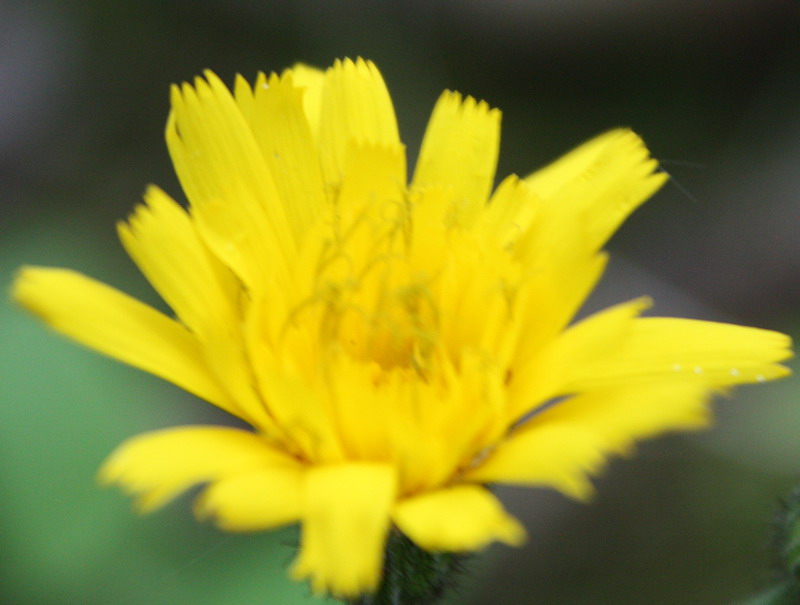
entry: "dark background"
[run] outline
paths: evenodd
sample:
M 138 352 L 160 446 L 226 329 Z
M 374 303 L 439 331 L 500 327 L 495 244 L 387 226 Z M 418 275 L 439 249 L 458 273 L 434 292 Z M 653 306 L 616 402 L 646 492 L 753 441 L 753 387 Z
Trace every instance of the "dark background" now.
M 611 244 L 612 267 L 591 306 L 652 294 L 657 314 L 715 318 L 797 333 L 800 283 L 800 102 L 800 3 L 774 0 L 569 1 L 476 0 L 459 2 L 270 2 L 247 0 L 179 2 L 93 1 L 78 2 L 4 2 L 0 4 L 0 273 L 6 286 L 21 263 L 71 266 L 161 306 L 116 242 L 114 223 L 129 213 L 150 181 L 180 196 L 163 141 L 169 85 L 211 68 L 230 84 L 235 73 L 280 70 L 299 60 L 325 67 L 338 57 L 361 55 L 377 62 L 393 95 L 404 139 L 413 158 L 430 111 L 441 89 L 453 88 L 503 109 L 503 139 L 498 175 L 525 174 L 584 140 L 613 126 L 631 126 L 643 136 L 674 180 L 627 223 Z M 286 605 L 317 602 L 285 575 L 297 537 L 292 530 L 244 536 L 222 534 L 191 519 L 189 497 L 148 518 L 132 515 L 127 497 L 95 486 L 94 472 L 106 454 L 123 439 L 140 431 L 171 425 L 221 421 L 222 415 L 169 385 L 57 339 L 18 310 L 7 304 L 0 305 L 0 600 L 12 604 L 167 605 Z M 795 379 L 755 389 L 745 388 L 718 404 L 718 425 L 712 433 L 666 437 L 642 445 L 636 459 L 615 461 L 598 482 L 598 498 L 587 507 L 543 490 L 503 490 L 503 497 L 530 529 L 525 549 L 493 548 L 474 561 L 454 604 L 713 604 L 734 602 L 769 582 L 769 532 L 772 513 L 800 471 L 800 399 Z

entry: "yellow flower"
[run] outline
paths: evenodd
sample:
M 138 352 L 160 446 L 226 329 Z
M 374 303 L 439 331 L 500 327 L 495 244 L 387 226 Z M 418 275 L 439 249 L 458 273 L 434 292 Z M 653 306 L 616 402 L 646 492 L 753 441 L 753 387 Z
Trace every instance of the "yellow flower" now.
M 627 452 L 635 440 L 666 431 L 706 426 L 709 396 L 731 385 L 775 379 L 789 373 L 779 362 L 790 356 L 788 337 L 775 332 L 694 320 L 639 317 L 650 304 L 646 298 L 625 302 L 572 324 L 575 314 L 600 277 L 608 257 L 600 249 L 628 215 L 667 180 L 634 132 L 621 129 L 602 134 L 528 178 L 508 177 L 492 192 L 499 145 L 500 112 L 470 98 L 446 91 L 435 105 L 410 185 L 390 95 L 372 62 L 343 60 L 324 72 L 301 66 L 258 79 L 252 88 L 239 76 L 232 94 L 213 73 L 173 89 L 165 139 L 189 205 L 188 211 L 155 186 L 118 233 L 126 250 L 176 315 L 170 318 L 114 289 L 66 269 L 23 268 L 14 288 L 15 298 L 57 330 L 94 349 L 174 383 L 247 422 L 253 431 L 203 425 L 173 428 L 133 437 L 112 454 L 100 472 L 104 481 L 118 483 L 136 496 L 141 511 L 155 510 L 194 484 L 206 483 L 195 510 L 227 530 L 262 530 L 300 521 L 303 535 L 293 577 L 310 579 L 316 591 L 351 597 L 377 588 L 388 531 L 395 526 L 426 551 L 476 550 L 495 540 L 519 545 L 525 532 L 483 485 L 501 483 L 551 487 L 580 500 L 591 495 L 589 476 L 599 470 L 607 456 Z

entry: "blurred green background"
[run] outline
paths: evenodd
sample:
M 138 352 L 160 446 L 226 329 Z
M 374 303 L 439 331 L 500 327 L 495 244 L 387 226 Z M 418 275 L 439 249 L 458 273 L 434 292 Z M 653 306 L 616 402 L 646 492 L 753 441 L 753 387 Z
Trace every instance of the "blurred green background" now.
M 590 306 L 605 305 L 645 293 L 656 297 L 655 313 L 728 320 L 797 333 L 800 286 L 800 36 L 800 3 L 774 0 L 675 0 L 644 2 L 585 0 L 474 0 L 459 2 L 270 2 L 248 0 L 8 2 L 0 4 L 0 266 L 5 286 L 22 262 L 73 267 L 162 306 L 115 241 L 114 221 L 127 216 L 150 181 L 180 196 L 163 141 L 169 85 L 211 68 L 230 84 L 234 74 L 281 69 L 299 60 L 326 67 L 334 58 L 359 55 L 376 60 L 393 94 L 403 135 L 413 158 L 433 102 L 444 87 L 485 99 L 505 112 L 499 175 L 528 172 L 583 140 L 613 126 L 627 125 L 643 135 L 674 180 L 628 222 L 612 243 L 612 268 Z M 162 605 L 287 605 L 320 602 L 285 577 L 297 538 L 295 531 L 229 536 L 192 520 L 188 496 L 149 518 L 132 515 L 127 497 L 95 486 L 94 472 L 106 454 L 123 439 L 144 430 L 196 422 L 227 422 L 223 415 L 166 383 L 105 359 L 54 336 L 5 302 L 0 308 L 0 602 L 15 604 Z M 716 430 L 698 435 L 665 437 L 642 445 L 636 459 L 615 461 L 598 483 L 599 497 L 587 507 L 542 490 L 502 490 L 507 505 L 529 527 L 530 541 L 524 549 L 492 548 L 473 561 L 453 604 L 710 604 L 735 602 L 769 582 L 769 532 L 773 511 L 800 471 L 800 387 L 795 379 L 754 389 L 743 389 L 719 404 Z

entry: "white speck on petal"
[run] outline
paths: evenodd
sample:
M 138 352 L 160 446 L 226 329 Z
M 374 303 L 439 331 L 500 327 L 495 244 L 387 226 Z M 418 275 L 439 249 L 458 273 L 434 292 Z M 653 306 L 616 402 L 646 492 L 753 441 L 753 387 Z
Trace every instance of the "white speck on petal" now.
M 760 374 L 756 376 L 756 380 L 759 382 L 765 382 L 766 379 L 764 375 L 762 374 Z
M 736 368 L 731 368 L 730 370 L 730 374 L 733 376 L 738 376 L 740 375 L 740 371 Z
M 673 371 L 675 371 L 677 372 L 682 370 L 682 368 L 681 364 L 677 364 L 677 363 L 672 366 Z
M 694 373 L 698 375 L 702 374 L 703 373 L 703 369 L 699 366 L 695 366 L 693 369 Z

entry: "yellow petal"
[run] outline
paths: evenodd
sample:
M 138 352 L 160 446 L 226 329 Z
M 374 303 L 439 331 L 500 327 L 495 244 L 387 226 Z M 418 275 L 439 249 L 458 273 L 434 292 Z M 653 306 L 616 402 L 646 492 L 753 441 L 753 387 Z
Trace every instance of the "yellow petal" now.
M 520 430 L 499 445 L 480 466 L 465 473 L 464 479 L 469 481 L 519 484 L 523 485 L 553 487 L 576 499 L 585 500 L 592 494 L 592 486 L 586 477 L 600 469 L 604 461 L 602 453 L 592 438 L 593 434 L 582 426 L 542 426 L 535 430 Z
M 581 390 L 640 380 L 666 379 L 699 381 L 710 386 L 717 387 L 770 380 L 789 375 L 789 370 L 778 363 L 792 356 L 789 336 L 772 331 L 721 323 L 675 318 L 639 318 L 633 322 L 628 337 L 622 340 L 620 349 L 608 355 L 585 358 L 583 362 L 575 365 L 568 389 Z
M 54 329 L 87 346 L 116 359 L 165 379 L 232 413 L 237 413 L 228 396 L 212 378 L 197 341 L 185 327 L 152 308 L 104 284 L 72 271 L 52 268 L 26 267 L 21 270 L 14 285 L 13 297 L 31 312 L 39 316 Z
M 255 379 L 253 369 L 250 365 L 243 336 L 238 331 L 239 324 L 233 322 L 228 326 L 223 326 L 207 336 L 203 343 L 203 353 L 211 370 L 218 381 L 230 395 L 234 402 L 235 414 L 253 426 L 270 434 L 276 434 L 277 428 L 257 390 L 253 388 Z
M 303 106 L 303 91 L 294 84 L 290 73 L 281 78 L 274 74 L 268 79 L 262 75 L 256 83 L 252 113 L 250 122 L 255 137 L 284 206 L 285 212 L 294 230 L 296 239 L 300 241 L 311 224 L 320 218 L 326 202 L 319 157 Z
M 593 494 L 593 488 L 587 477 L 601 470 L 607 455 L 627 453 L 634 441 L 668 431 L 697 429 L 706 426 L 709 420 L 707 407 L 708 389 L 700 383 L 662 381 L 595 391 L 553 403 L 505 439 L 476 467 L 465 473 L 465 480 L 552 487 L 573 498 L 584 500 Z
M 679 382 L 661 380 L 600 390 L 576 396 L 553 404 L 533 417 L 528 426 L 522 426 L 521 434 L 527 429 L 534 433 L 541 428 L 553 426 L 570 427 L 583 427 L 594 436 L 587 438 L 605 453 L 628 454 L 634 442 L 673 430 L 693 430 L 706 427 L 711 420 L 708 403 L 711 394 L 707 386 L 696 382 Z
M 273 181 L 249 126 L 230 92 L 212 72 L 206 72 L 206 80 L 196 79 L 194 88 L 187 84 L 173 87 L 171 96 L 172 110 L 166 129 L 167 144 L 179 179 L 191 204 L 199 209 L 208 203 L 223 204 L 236 219 L 237 225 L 257 248 L 254 252 L 261 259 L 268 258 L 272 267 L 277 266 L 284 269 L 295 248 L 293 233 Z M 222 241 L 211 240 L 215 253 L 238 244 L 237 238 L 242 235 L 224 230 L 217 234 Z M 207 230 L 216 233 L 214 221 L 206 221 Z M 221 225 L 227 229 L 229 221 Z
M 620 128 L 606 132 L 591 139 L 578 146 L 551 163 L 526 177 L 526 181 L 544 199 L 550 199 L 576 178 L 591 172 L 599 157 L 623 137 L 631 132 L 627 129 Z
M 349 459 L 372 460 L 386 460 L 390 458 L 392 447 L 391 429 L 393 428 L 392 418 L 397 412 L 397 406 L 393 406 L 394 401 L 387 393 L 388 389 L 384 384 L 382 389 L 375 384 L 375 371 L 374 366 L 343 357 L 330 370 L 337 378 L 330 381 L 331 397 L 335 403 L 336 423 L 342 436 L 342 447 L 347 449 L 346 454 Z M 363 405 L 369 400 L 369 405 Z
M 285 71 L 283 75 L 290 74 L 295 85 L 303 90 L 303 106 L 314 138 L 318 138 L 322 97 L 325 78 L 325 71 L 301 63 L 297 63 L 290 69 Z
M 251 198 L 274 197 L 274 189 L 251 130 L 229 90 L 212 72 L 206 72 L 207 80 L 196 78 L 194 88 L 187 83 L 172 87 L 171 96 L 172 111 L 167 129 L 168 145 L 183 188 L 192 204 L 223 199 L 236 203 L 234 195 L 241 189 Z
M 391 212 L 392 208 L 398 209 L 405 189 L 406 167 L 404 148 L 400 145 L 391 146 L 361 144 L 352 146 L 349 150 L 347 163 L 344 168 L 340 191 L 337 201 L 337 217 L 343 224 L 342 231 L 352 227 L 347 221 L 361 220 L 370 211 L 385 223 L 383 229 L 393 227 L 398 211 Z M 363 263 L 368 259 L 354 259 L 354 262 Z
M 335 417 L 328 398 L 302 377 L 287 371 L 276 371 L 272 366 L 256 369 L 260 387 L 271 414 L 275 419 L 278 426 L 286 429 L 286 439 L 291 440 L 294 452 L 306 459 L 321 463 L 339 462 L 344 458 L 341 439 Z
M 539 328 L 524 342 L 519 358 L 525 360 L 564 329 L 598 281 L 606 263 L 606 256 L 598 251 L 628 215 L 657 190 L 666 181 L 666 174 L 657 172 L 657 165 L 638 136 L 626 129 L 618 129 L 597 137 L 540 171 L 526 178 L 524 183 L 539 201 L 534 219 L 527 230 L 523 230 L 514 243 L 513 251 L 523 264 L 531 268 L 530 303 L 523 312 L 535 320 Z
M 234 84 L 234 98 L 239 109 L 242 115 L 249 124 L 251 122 L 253 110 L 253 89 L 247 80 L 240 74 L 236 74 Z
M 394 147 L 401 144 L 392 102 L 382 77 L 376 66 L 371 61 L 345 59 L 334 63 L 333 67 L 327 70 L 321 101 L 319 135 L 320 153 L 326 185 L 335 187 L 338 183 L 347 160 L 347 152 L 352 144 L 368 144 Z
M 503 180 L 497 188 L 479 220 L 478 228 L 484 232 L 498 248 L 509 247 L 528 229 L 535 218 L 541 201 L 530 186 L 516 176 L 512 175 Z
M 545 201 L 533 229 L 527 235 L 543 262 L 549 259 L 556 261 L 563 256 L 592 254 L 602 246 L 631 212 L 654 194 L 668 180 L 666 173 L 656 172 L 657 163 L 649 157 L 649 152 L 640 138 L 628 129 L 618 129 L 597 137 L 545 168 L 526 178 L 526 183 Z
M 151 186 L 145 194 L 146 206 L 139 206 L 127 224 L 121 222 L 118 227 L 120 238 L 126 250 L 150 282 L 183 322 L 195 333 L 202 334 L 234 321 L 236 312 L 231 302 L 236 300 L 238 287 L 229 271 L 210 253 L 198 235 L 188 214 L 162 190 Z
M 264 217 L 256 218 L 252 206 L 244 207 L 239 205 L 212 201 L 190 209 L 198 232 L 205 243 L 217 258 L 235 273 L 248 290 L 261 290 L 278 276 L 282 277 L 288 274 L 288 266 L 282 253 L 270 245 L 270 237 L 259 223 Z
M 434 109 L 425 133 L 414 175 L 412 187 L 422 187 L 430 185 L 451 185 L 454 190 L 454 197 L 463 203 L 462 220 L 468 225 L 485 205 L 493 184 L 499 150 L 500 128 L 500 112 L 496 109 L 491 109 L 484 101 L 478 102 L 470 96 L 464 100 L 458 92 L 445 91 L 440 97 Z
M 196 336 L 202 347 L 209 370 L 231 396 L 234 413 L 251 424 L 265 430 L 274 429 L 263 405 L 252 388 L 253 378 L 245 351 L 244 339 L 239 330 L 241 323 L 238 309 L 242 295 L 241 287 L 229 269 L 209 252 L 186 212 L 160 190 L 153 187 L 146 194 L 147 206 L 139 208 L 128 224 L 119 225 L 120 237 L 126 249 L 148 279 Z
M 385 542 L 390 524 L 390 513 L 395 500 L 396 482 L 394 471 L 390 466 L 374 464 L 350 464 L 338 466 L 326 466 L 310 469 L 305 476 L 305 503 L 301 549 L 292 571 L 296 579 L 310 578 L 313 591 L 317 593 L 327 592 L 340 597 L 353 597 L 376 589 L 380 580 Z
M 579 263 L 546 267 L 532 274 L 518 292 L 515 315 L 519 320 L 519 326 L 536 326 L 535 330 L 526 329 L 524 337 L 520 339 L 516 357 L 519 363 L 525 363 L 545 345 L 561 334 L 574 317 L 601 278 L 608 261 L 608 254 L 599 253 L 585 258 Z
M 506 513 L 499 501 L 483 487 L 472 485 L 458 485 L 406 499 L 396 505 L 393 517 L 400 530 L 424 549 L 434 551 L 464 552 L 478 550 L 497 540 L 513 545 L 519 545 L 525 541 L 525 530 L 513 517 Z
M 299 466 L 294 459 L 269 445 L 264 439 L 253 433 L 239 429 L 210 426 L 187 426 L 145 433 L 129 439 L 116 449 L 106 461 L 99 472 L 99 479 L 105 483 L 116 483 L 137 497 L 137 508 L 142 512 L 148 512 L 160 507 L 194 484 L 233 477 L 257 470 L 282 469 L 298 470 Z M 231 504 L 218 499 L 211 499 L 216 508 Z
M 576 391 L 575 376 L 585 366 L 617 353 L 632 329 L 636 316 L 651 304 L 648 298 L 641 298 L 614 306 L 594 314 L 570 328 L 541 351 L 516 368 L 512 381 L 509 386 L 511 420 L 517 419 L 529 411 L 532 406 L 558 395 L 569 394 Z
M 227 531 L 250 531 L 270 529 L 298 521 L 302 514 L 302 482 L 303 472 L 301 468 L 285 467 L 272 467 L 236 475 L 214 481 L 203 493 L 196 503 L 195 512 L 199 518 L 213 517 L 218 527 Z

